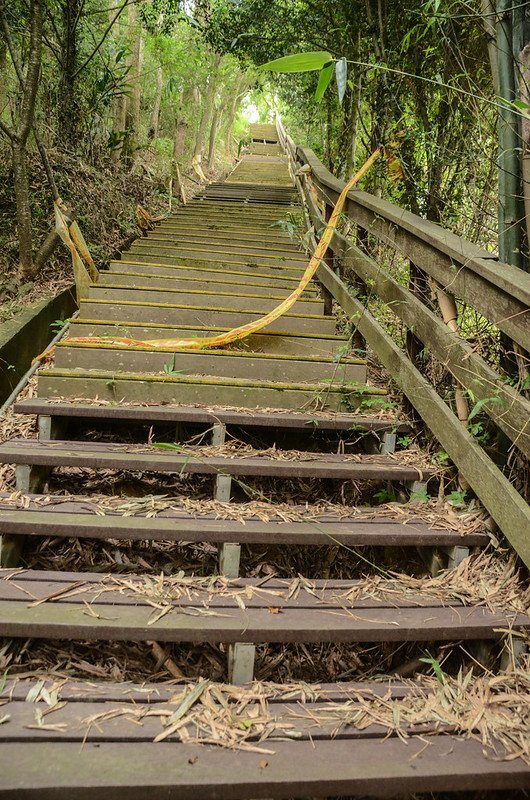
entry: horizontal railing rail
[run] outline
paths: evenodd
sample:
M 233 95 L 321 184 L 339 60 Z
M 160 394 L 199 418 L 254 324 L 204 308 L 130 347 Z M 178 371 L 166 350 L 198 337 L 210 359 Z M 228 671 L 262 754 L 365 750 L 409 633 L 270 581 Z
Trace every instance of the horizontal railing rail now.
M 422 299 L 421 295 L 404 286 L 347 236 L 335 231 L 330 247 L 333 257 L 320 265 L 317 276 L 325 291 L 336 300 L 397 383 L 525 563 L 530 567 L 530 507 L 420 370 L 412 358 L 384 329 L 342 278 L 350 276 L 369 285 L 371 294 L 382 300 L 424 346 L 453 376 L 458 387 L 463 387 L 523 455 L 530 459 L 530 401 L 483 359 L 458 331 L 453 330 Z M 512 266 L 499 263 L 495 256 L 434 224 L 379 198 L 356 189 L 348 194 L 344 215 L 360 229 L 366 231 L 407 258 L 446 294 L 457 298 L 472 307 L 517 343 L 521 351 L 530 350 L 530 275 Z M 279 138 L 289 157 L 295 182 L 304 199 L 310 221 L 318 236 L 344 185 L 328 171 L 311 150 L 296 146 L 278 121 Z

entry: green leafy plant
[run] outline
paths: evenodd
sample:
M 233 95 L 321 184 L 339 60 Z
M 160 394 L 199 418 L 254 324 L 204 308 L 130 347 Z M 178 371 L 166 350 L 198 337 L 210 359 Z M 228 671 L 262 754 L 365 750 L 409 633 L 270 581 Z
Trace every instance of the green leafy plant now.
M 58 333 L 61 330 L 68 324 L 69 320 L 67 319 L 58 319 L 53 321 L 50 325 L 50 327 L 54 333 Z
M 449 496 L 448 502 L 455 508 L 462 508 L 465 504 L 466 497 L 468 492 L 464 490 L 453 490 Z
M 440 663 L 437 659 L 433 657 L 427 651 L 427 656 L 419 658 L 420 662 L 428 664 L 432 668 L 436 678 L 440 684 L 440 685 L 445 686 L 445 677 Z
M 180 374 L 184 374 L 186 372 L 183 370 L 176 370 L 175 368 L 176 358 L 176 354 L 173 354 L 172 358 L 169 363 L 163 363 L 163 369 L 164 373 L 170 375 Z
M 409 447 L 412 443 L 414 438 L 408 435 L 403 435 L 403 436 L 397 438 L 397 443 L 401 446 L 405 448 Z
M 320 102 L 331 81 L 334 71 L 336 80 L 339 101 L 341 105 L 348 85 L 347 75 L 348 71 L 347 60 L 344 56 L 336 61 L 328 51 L 310 51 L 310 52 L 294 54 L 282 57 L 263 64 L 257 69 L 281 73 L 298 73 L 316 71 L 320 73 L 315 95 L 316 102 Z
M 431 498 L 430 494 L 424 489 L 420 490 L 411 492 L 410 499 L 411 501 L 415 501 L 428 502 Z
M 383 488 L 373 494 L 373 498 L 377 501 L 378 504 L 381 504 L 389 502 L 393 502 L 396 500 L 396 496 L 394 492 L 386 488 Z

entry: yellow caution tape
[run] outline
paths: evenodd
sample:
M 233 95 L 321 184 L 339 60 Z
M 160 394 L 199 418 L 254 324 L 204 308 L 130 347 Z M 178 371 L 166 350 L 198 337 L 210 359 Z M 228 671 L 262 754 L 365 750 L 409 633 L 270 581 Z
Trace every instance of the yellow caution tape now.
M 317 270 L 326 253 L 344 206 L 348 192 L 355 186 L 381 154 L 381 148 L 378 148 L 345 186 L 339 197 L 324 231 L 297 288 L 283 301 L 271 311 L 260 318 L 218 336 L 187 339 L 159 339 L 146 341 L 119 337 L 73 337 L 68 340 L 72 342 L 103 343 L 112 347 L 135 346 L 144 346 L 154 350 L 162 348 L 197 350 L 222 346 L 243 339 L 267 326 L 288 311 L 299 298 Z M 75 243 L 69 238 L 66 242 L 72 254 L 75 272 L 77 252 Z M 65 226 L 66 235 L 73 228 Z

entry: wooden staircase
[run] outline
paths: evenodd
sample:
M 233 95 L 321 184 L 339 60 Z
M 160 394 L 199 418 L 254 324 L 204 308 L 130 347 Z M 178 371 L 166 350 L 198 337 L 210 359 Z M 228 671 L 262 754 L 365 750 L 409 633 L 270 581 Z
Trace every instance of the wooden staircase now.
M 351 350 L 349 336 L 325 310 L 320 288 L 314 283 L 289 313 L 235 347 L 199 351 L 156 350 L 148 344 L 114 347 L 104 337 L 127 337 L 143 340 L 214 335 L 269 312 L 297 286 L 308 257 L 286 231 L 302 212 L 274 126 L 255 125 L 250 150 L 224 183 L 215 183 L 137 242 L 93 284 L 67 339 L 58 346 L 54 365 L 39 372 L 38 397 L 17 403 L 17 412 L 38 416 L 39 438 L 13 439 L 0 445 L 0 461 L 17 466 L 17 492 L 0 496 L 0 634 L 10 639 L 25 639 L 224 644 L 227 652 L 227 685 L 212 683 L 207 675 L 182 683 L 88 683 L 61 675 L 7 676 L 0 717 L 0 796 L 16 798 L 257 798 L 379 796 L 427 791 L 510 790 L 530 788 L 530 766 L 521 758 L 506 760 L 504 743 L 494 741 L 489 751 L 461 730 L 422 716 L 438 690 L 431 684 L 392 678 L 326 685 L 253 683 L 256 645 L 366 644 L 374 647 L 418 643 L 460 643 L 499 654 L 514 635 L 530 627 L 530 618 L 514 607 L 493 604 L 453 586 L 444 596 L 384 571 L 387 548 L 408 548 L 411 562 L 418 549 L 432 565 L 455 567 L 490 543 L 485 528 L 463 531 L 422 514 L 420 505 L 396 504 L 394 515 L 369 506 L 336 508 L 322 499 L 341 485 L 364 487 L 367 493 L 390 486 L 402 500 L 425 493 L 437 470 L 419 453 L 396 447 L 396 439 L 411 432 L 410 426 L 392 414 L 367 414 L 385 402 L 386 390 L 367 384 L 366 360 Z M 219 547 L 219 574 L 52 571 L 35 568 L 32 543 L 95 539 L 110 542 L 208 542 Z M 274 574 L 246 577 L 243 545 L 352 548 L 377 569 L 372 580 L 362 572 L 347 579 Z M 128 474 L 130 484 L 148 475 L 152 489 L 132 515 L 99 493 L 65 493 L 57 479 L 73 473 L 80 483 L 108 474 Z M 166 475 L 187 483 L 192 502 L 198 481 L 210 480 L 215 509 L 187 506 L 167 492 Z M 286 484 L 305 486 L 306 503 L 293 503 L 288 518 L 279 502 Z M 268 516 L 239 512 L 242 501 L 265 496 Z M 416 709 L 419 722 L 398 720 L 405 709 Z M 85 336 L 102 338 L 97 342 L 70 341 Z

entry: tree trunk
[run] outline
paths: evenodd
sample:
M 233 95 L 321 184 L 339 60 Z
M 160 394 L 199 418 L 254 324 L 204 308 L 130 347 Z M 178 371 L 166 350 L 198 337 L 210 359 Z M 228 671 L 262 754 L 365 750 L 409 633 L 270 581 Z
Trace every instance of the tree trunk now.
M 200 163 L 205 143 L 205 134 L 209 127 L 217 83 L 218 71 L 221 61 L 221 56 L 216 54 L 211 68 L 207 87 L 204 98 L 201 117 L 196 136 L 195 145 L 193 155 Z
M 156 76 L 156 94 L 152 110 L 148 138 L 150 142 L 157 138 L 158 134 L 159 121 L 161 104 L 163 87 L 163 75 L 162 66 L 158 64 Z
M 244 88 L 245 80 L 244 76 L 240 76 L 236 82 L 233 96 L 228 115 L 225 131 L 225 152 L 227 157 L 232 156 L 233 130 L 238 109 L 244 95 Z
M 7 101 L 7 78 L 6 74 L 7 62 L 7 44 L 2 40 L 0 40 L 0 116 L 2 113 Z
M 139 142 L 141 92 L 140 79 L 143 51 L 142 31 L 138 19 L 136 6 L 132 3 L 128 7 L 128 35 L 131 48 L 129 63 L 130 69 L 128 75 L 128 80 L 130 87 L 130 94 L 125 105 L 125 124 L 126 134 L 122 154 L 123 161 L 127 164 L 132 164 Z
M 213 171 L 215 164 L 215 147 L 218 130 L 222 112 L 221 103 L 215 108 L 210 130 L 208 156 L 208 170 Z
M 32 251 L 32 224 L 30 202 L 30 193 L 26 151 L 25 146 L 17 142 L 12 142 L 12 151 L 13 180 L 16 203 L 16 212 L 19 249 L 19 277 L 22 282 L 30 280 L 34 277 L 34 269 Z
M 62 142 L 68 146 L 74 144 L 76 140 L 79 114 L 79 105 L 76 91 L 75 78 L 75 73 L 77 65 L 78 45 L 78 26 L 79 16 L 82 9 L 82 0 L 68 0 L 61 4 L 62 14 L 62 31 L 60 73 L 58 92 L 58 114 L 59 130 Z

